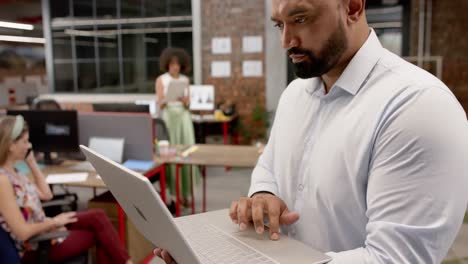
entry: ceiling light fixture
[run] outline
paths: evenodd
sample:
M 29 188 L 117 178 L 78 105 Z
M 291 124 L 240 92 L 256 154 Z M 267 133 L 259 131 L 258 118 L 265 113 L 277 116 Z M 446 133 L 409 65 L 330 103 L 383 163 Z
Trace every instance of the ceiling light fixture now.
M 34 43 L 38 43 L 43 44 L 45 43 L 45 39 L 43 38 L 30 37 L 12 36 L 4 35 L 0 35 L 0 41 L 15 42 Z
M 19 23 L 15 23 L 11 22 L 0 21 L 0 27 L 16 29 L 27 30 L 33 30 L 34 28 L 34 26 L 30 24 Z

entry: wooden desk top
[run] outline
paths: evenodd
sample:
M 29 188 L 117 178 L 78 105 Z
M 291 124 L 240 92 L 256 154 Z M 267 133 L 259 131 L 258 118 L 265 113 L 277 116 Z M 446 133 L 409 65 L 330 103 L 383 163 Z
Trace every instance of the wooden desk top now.
M 179 154 L 190 146 L 176 146 L 178 154 L 177 156 L 169 158 L 164 158 L 158 157 L 155 159 L 157 163 L 190 165 L 219 166 L 238 167 L 249 168 L 253 168 L 256 164 L 261 152 L 259 148 L 252 146 L 226 145 L 197 144 L 198 150 L 192 153 L 186 158 L 182 158 Z
M 42 170 L 45 175 L 51 174 L 72 173 L 78 173 L 81 171 L 74 170 L 73 171 L 72 167 L 84 161 L 65 160 L 62 164 L 58 165 L 51 165 L 47 166 Z M 82 187 L 93 188 L 107 188 L 105 184 L 102 179 L 97 177 L 97 173 L 94 171 L 82 171 L 88 173 L 88 177 L 86 181 L 82 182 L 74 182 L 59 184 L 66 186 Z M 149 171 L 151 171 L 157 168 L 163 164 L 158 162 L 157 165 L 153 166 Z M 142 172 L 143 174 L 146 172 Z
M 42 169 L 44 175 L 54 174 L 69 173 L 76 173 L 81 171 L 72 170 L 71 167 L 80 163 L 84 161 L 79 161 L 66 160 L 62 164 L 58 165 L 49 165 Z M 76 182 L 59 184 L 66 186 L 84 187 L 91 188 L 107 188 L 102 179 L 97 177 L 97 173 L 92 171 L 82 171 L 88 173 L 88 177 L 86 181 L 82 182 Z

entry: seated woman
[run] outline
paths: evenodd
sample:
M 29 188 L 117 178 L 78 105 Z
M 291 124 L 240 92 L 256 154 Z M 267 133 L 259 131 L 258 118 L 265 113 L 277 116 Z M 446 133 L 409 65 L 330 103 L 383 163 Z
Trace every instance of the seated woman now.
M 98 263 L 132 263 L 126 250 L 121 244 L 117 233 L 105 213 L 101 210 L 89 210 L 77 213 L 73 212 L 63 213 L 51 218 L 45 217 L 40 200 L 46 201 L 52 199 L 53 195 L 41 171 L 38 166 L 33 154 L 29 152 L 30 147 L 28 127 L 22 116 L 8 116 L 0 118 L 0 224 L 3 229 L 8 232 L 15 242 L 23 263 L 34 263 L 37 259 L 36 245 L 25 242 L 35 235 L 52 230 L 68 230 L 70 235 L 63 240 L 52 241 L 49 258 L 51 262 L 61 263 L 65 260 L 82 254 L 92 247 L 96 246 L 96 255 Z M 14 166 L 15 162 L 25 160 L 33 175 L 32 182 L 26 177 L 18 174 Z

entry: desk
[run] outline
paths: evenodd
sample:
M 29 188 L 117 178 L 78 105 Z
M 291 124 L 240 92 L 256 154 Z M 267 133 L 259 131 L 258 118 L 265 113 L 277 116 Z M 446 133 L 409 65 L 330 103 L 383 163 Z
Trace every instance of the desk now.
M 228 139 L 229 141 L 229 124 L 233 123 L 237 119 L 237 115 L 230 116 L 226 119 L 224 120 L 220 120 L 212 118 L 207 119 L 201 118 L 195 118 L 192 114 L 192 121 L 194 125 L 195 129 L 196 141 L 198 143 L 204 144 L 205 142 L 206 133 L 205 130 L 206 130 L 205 125 L 210 124 L 222 124 L 223 135 L 224 143 L 225 145 L 229 144 Z
M 94 192 L 94 196 L 96 188 L 106 188 L 105 184 L 101 179 L 97 177 L 97 173 L 92 171 L 83 171 L 89 173 L 87 180 L 83 182 L 73 182 L 60 184 L 60 185 L 78 187 L 93 188 Z M 43 175 L 56 174 L 68 173 L 79 172 L 71 168 L 83 161 L 79 161 L 66 160 L 62 164 L 58 165 L 49 165 L 42 169 Z
M 102 179 L 98 178 L 96 172 L 84 171 L 88 173 L 88 177 L 86 181 L 82 182 L 64 183 L 59 185 L 78 187 L 93 188 L 94 196 L 96 193 L 96 188 L 107 188 L 105 184 Z M 166 181 L 165 167 L 164 163 L 157 162 L 154 167 L 147 171 L 142 173 L 148 178 L 151 178 L 160 172 L 160 179 L 161 199 L 166 203 L 166 189 L 165 191 Z M 46 166 L 43 170 L 44 175 L 60 173 L 64 173 L 79 172 L 71 169 L 73 166 L 83 161 L 77 161 L 65 160 L 62 164 L 58 165 L 54 165 Z M 126 240 L 125 233 L 125 222 L 124 213 L 123 209 L 119 205 L 118 210 L 118 218 L 119 234 L 122 244 L 126 245 L 125 244 Z
M 255 167 L 262 150 L 254 146 L 221 145 L 197 144 L 198 150 L 190 155 L 186 158 L 182 158 L 179 156 L 168 158 L 155 157 L 156 163 L 175 164 L 176 166 L 176 216 L 180 216 L 180 169 L 182 165 L 197 165 L 202 167 L 203 185 L 203 211 L 206 212 L 206 166 L 224 166 L 244 168 L 251 168 Z M 195 213 L 193 190 L 193 186 L 191 186 L 192 190 L 192 199 L 191 203 L 192 209 L 192 213 Z M 178 153 L 189 146 L 182 146 L 178 145 L 176 148 Z

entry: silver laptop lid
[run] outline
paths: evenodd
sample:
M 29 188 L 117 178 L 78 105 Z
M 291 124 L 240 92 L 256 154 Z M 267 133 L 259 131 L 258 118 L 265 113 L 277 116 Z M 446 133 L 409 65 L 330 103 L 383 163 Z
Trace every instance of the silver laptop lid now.
M 151 183 L 147 178 L 140 174 L 130 170 L 102 156 L 88 148 L 81 145 L 80 147 L 87 159 L 94 167 L 100 176 L 138 230 L 150 241 L 156 246 L 167 249 L 178 263 L 200 263 L 195 254 L 190 247 L 175 223 L 172 216 Z

